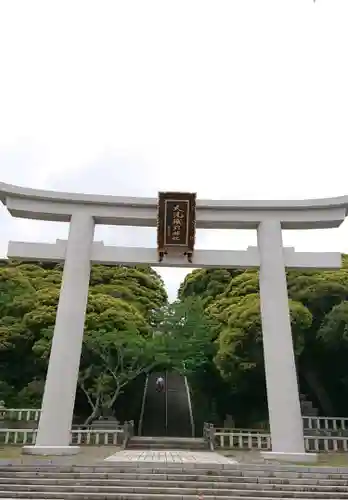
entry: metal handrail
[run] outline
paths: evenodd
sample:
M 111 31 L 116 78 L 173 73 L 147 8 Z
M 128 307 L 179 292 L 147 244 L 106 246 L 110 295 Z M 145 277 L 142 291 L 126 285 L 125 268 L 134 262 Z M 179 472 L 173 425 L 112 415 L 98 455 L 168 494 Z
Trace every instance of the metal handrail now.
M 165 373 L 165 387 L 164 385 L 165 393 L 165 422 L 166 436 L 168 433 L 168 388 L 167 381 L 168 379 L 167 374 L 167 370 Z
M 188 383 L 186 375 L 184 378 L 185 387 L 186 387 L 187 396 L 189 411 L 191 426 L 191 433 L 192 437 L 195 437 L 195 425 L 194 421 L 193 414 L 192 406 L 190 389 Z
M 146 378 L 144 388 L 142 403 L 140 415 L 138 425 L 138 435 L 141 436 L 142 434 L 142 428 L 144 415 L 146 399 L 148 387 L 148 383 L 149 375 L 147 375 Z

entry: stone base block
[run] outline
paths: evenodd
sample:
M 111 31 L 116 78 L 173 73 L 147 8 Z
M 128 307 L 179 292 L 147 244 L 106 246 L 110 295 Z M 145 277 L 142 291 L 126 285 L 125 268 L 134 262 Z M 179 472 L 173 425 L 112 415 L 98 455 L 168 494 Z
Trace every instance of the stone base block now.
M 22 451 L 23 454 L 32 455 L 50 456 L 73 455 L 78 454 L 80 450 L 80 446 L 39 446 L 33 445 L 31 446 L 23 446 Z
M 280 452 L 266 451 L 261 453 L 262 457 L 268 460 L 272 460 L 288 462 L 313 463 L 317 462 L 319 456 L 315 453 L 294 453 Z

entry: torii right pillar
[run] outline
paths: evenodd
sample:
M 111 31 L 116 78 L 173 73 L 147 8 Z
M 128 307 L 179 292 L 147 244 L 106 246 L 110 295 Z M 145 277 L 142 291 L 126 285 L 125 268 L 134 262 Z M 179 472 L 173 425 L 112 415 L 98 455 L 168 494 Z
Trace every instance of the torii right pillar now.
M 316 454 L 305 453 L 303 426 L 295 361 L 289 308 L 281 222 L 276 220 L 267 220 L 260 223 L 258 229 L 258 244 L 260 259 L 259 282 L 260 288 L 260 305 L 262 322 L 264 357 L 268 404 L 272 446 L 272 451 L 263 453 L 264 457 L 288 461 L 311 462 L 317 459 Z

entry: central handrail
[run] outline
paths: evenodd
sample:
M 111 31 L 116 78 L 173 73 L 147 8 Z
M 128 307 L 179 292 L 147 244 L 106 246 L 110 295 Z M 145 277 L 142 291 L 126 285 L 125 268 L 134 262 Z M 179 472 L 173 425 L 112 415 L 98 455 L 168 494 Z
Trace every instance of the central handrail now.
M 138 435 L 141 436 L 142 434 L 142 428 L 144 413 L 145 409 L 145 405 L 148 387 L 148 383 L 149 375 L 147 375 L 145 380 L 143 396 L 141 409 L 138 426 Z
M 192 405 L 191 398 L 191 394 L 187 379 L 186 375 L 185 377 L 184 375 L 184 380 L 187 396 L 189 412 L 191 427 L 191 433 L 192 437 L 195 437 L 195 425 L 193 415 Z
M 165 388 L 164 386 L 165 392 L 165 424 L 166 436 L 168 433 L 168 387 L 167 383 L 168 379 L 167 374 L 168 373 L 166 370 L 165 375 Z

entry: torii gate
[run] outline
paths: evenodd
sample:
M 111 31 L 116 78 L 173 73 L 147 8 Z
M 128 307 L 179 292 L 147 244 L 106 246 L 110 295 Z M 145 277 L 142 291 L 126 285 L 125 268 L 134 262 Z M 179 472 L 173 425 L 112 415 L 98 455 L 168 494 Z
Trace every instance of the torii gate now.
M 285 268 L 308 269 L 313 268 L 332 269 L 341 267 L 341 253 L 295 252 L 293 248 L 284 248 L 282 242 L 282 229 L 338 228 L 347 215 L 348 197 L 317 200 L 283 201 L 197 201 L 196 228 L 241 229 L 257 229 L 258 247 L 251 247 L 243 251 L 226 251 L 196 250 L 191 263 L 179 256 L 166 258 L 163 262 L 158 262 L 157 249 L 104 246 L 102 242 L 93 242 L 95 224 L 100 224 L 155 227 L 157 223 L 157 199 L 131 198 L 56 192 L 23 188 L 0 183 L 0 198 L 12 216 L 33 219 L 70 222 L 68 241 L 58 240 L 54 244 L 15 242 L 9 242 L 8 257 L 26 260 L 64 261 L 64 270 L 38 431 L 35 445 L 24 447 L 26 453 L 51 455 L 78 453 L 79 447 L 70 446 L 72 421 L 83 336 L 91 263 L 132 265 L 144 263 L 154 266 L 179 267 L 259 267 L 261 315 L 268 404 L 272 444 L 272 451 L 263 453 L 266 457 L 297 461 L 314 461 L 317 455 L 305 453 L 302 421 L 291 330 Z

